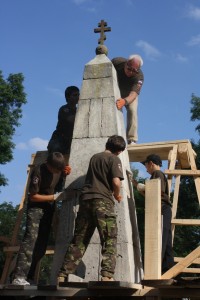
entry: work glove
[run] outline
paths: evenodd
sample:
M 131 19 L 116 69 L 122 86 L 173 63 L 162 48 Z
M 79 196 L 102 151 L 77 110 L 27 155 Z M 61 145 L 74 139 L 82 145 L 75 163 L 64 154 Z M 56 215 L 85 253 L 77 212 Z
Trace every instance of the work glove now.
M 120 203 L 122 199 L 122 196 L 120 195 L 115 195 L 114 193 L 114 197 L 118 202 L 119 203 Z
M 137 186 L 137 190 L 140 192 L 145 192 L 145 184 L 141 183 L 138 183 Z
M 65 176 L 70 174 L 71 172 L 71 167 L 68 165 L 66 165 L 64 169 L 64 174 Z
M 61 192 L 54 194 L 54 201 L 65 201 L 65 200 L 69 201 L 73 199 L 75 196 L 76 198 L 77 192 L 75 189 L 69 189 L 67 188 L 65 189 Z
M 117 105 L 118 110 L 122 109 L 122 107 L 126 105 L 126 103 L 125 99 L 121 98 L 117 100 L 116 103 L 116 107 Z
M 59 192 L 53 195 L 54 201 L 58 201 L 63 200 L 64 192 Z

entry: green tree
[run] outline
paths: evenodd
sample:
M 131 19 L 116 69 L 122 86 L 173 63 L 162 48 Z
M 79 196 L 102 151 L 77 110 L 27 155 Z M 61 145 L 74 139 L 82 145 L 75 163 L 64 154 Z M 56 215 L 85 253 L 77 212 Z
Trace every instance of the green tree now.
M 18 209 L 18 205 L 14 207 L 11 202 L 7 203 L 8 202 L 2 202 L 4 203 L 0 204 L 0 274 L 2 274 L 2 272 L 4 265 L 5 258 L 5 254 L 3 251 L 3 247 L 5 247 L 7 243 L 11 239 L 13 231 L 15 224 Z
M 200 98 L 196 96 L 194 95 L 196 94 L 192 94 L 191 101 L 192 106 L 190 111 L 191 113 L 191 121 L 195 121 L 198 120 L 199 122 L 200 118 Z M 200 135 L 200 124 L 198 124 L 195 129 Z
M 24 78 L 21 73 L 15 74 L 10 74 L 6 80 L 3 78 L 2 71 L 0 71 L 0 164 L 5 164 L 13 159 L 13 150 L 15 146 L 12 140 L 14 134 L 17 127 L 20 125 L 19 120 L 22 116 L 22 105 L 26 103 L 26 95 L 24 92 L 23 82 Z M 0 172 L 0 186 L 4 186 L 7 184 L 7 180 L 4 175 Z

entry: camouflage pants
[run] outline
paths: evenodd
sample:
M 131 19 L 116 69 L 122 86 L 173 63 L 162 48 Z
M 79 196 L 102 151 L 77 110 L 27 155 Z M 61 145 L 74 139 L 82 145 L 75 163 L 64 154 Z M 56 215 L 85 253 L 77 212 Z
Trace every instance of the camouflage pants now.
M 74 236 L 72 241 L 69 246 L 65 256 L 63 265 L 60 271 L 60 274 L 73 274 L 80 262 L 87 248 L 91 238 L 96 228 L 97 228 L 99 233 L 102 249 L 101 275 L 104 276 L 113 277 L 115 269 L 116 263 L 117 232 L 116 215 L 114 211 L 114 204 L 111 200 L 107 199 L 94 199 L 92 200 L 85 200 L 81 202 L 78 214 L 76 220 Z
M 54 206 L 48 205 L 50 206 L 44 209 L 35 207 L 27 209 L 27 214 L 26 227 L 24 237 L 21 243 L 19 253 L 17 259 L 16 266 L 12 276 L 13 278 L 20 277 L 32 279 L 34 278 L 35 271 L 37 264 L 44 255 L 46 251 L 48 240 L 49 234 L 51 229 L 51 225 L 54 211 Z

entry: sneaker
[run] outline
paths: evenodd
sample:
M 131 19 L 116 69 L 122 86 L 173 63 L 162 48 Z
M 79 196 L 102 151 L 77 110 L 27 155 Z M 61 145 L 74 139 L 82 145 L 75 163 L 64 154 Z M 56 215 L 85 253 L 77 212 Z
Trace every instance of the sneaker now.
M 30 285 L 30 283 L 23 278 L 15 278 L 12 282 L 13 285 Z
M 101 281 L 113 281 L 115 280 L 111 277 L 101 277 Z

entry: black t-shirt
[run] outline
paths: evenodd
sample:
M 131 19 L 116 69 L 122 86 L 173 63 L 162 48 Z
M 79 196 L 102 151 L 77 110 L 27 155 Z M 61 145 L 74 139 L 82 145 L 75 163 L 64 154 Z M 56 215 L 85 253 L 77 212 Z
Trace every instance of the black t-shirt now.
M 42 164 L 35 167 L 32 172 L 30 178 L 29 191 L 28 189 L 29 195 L 39 194 L 44 195 L 51 195 L 60 190 L 61 185 L 63 178 L 61 172 L 57 173 L 51 173 L 48 169 L 46 163 L 42 163 Z M 29 205 L 32 207 L 40 207 L 42 208 L 47 206 L 51 203 L 45 202 L 38 202 L 30 201 L 30 198 L 29 201 Z
M 168 195 L 169 195 L 168 190 L 169 192 L 167 179 L 165 175 L 162 171 L 158 170 L 157 170 L 153 172 L 150 179 L 160 179 L 161 181 L 161 200 L 166 202 L 170 204 L 171 204 L 171 202 Z
M 92 199 L 97 198 L 107 198 L 113 200 L 113 191 L 112 180 L 117 177 L 121 180 L 124 180 L 122 169 L 121 161 L 119 157 L 109 152 L 105 152 L 98 153 L 93 156 L 90 161 L 84 185 L 82 191 L 82 200 Z
M 60 152 L 64 154 L 69 154 L 71 146 L 73 134 L 74 125 L 76 112 L 76 108 L 73 109 L 69 108 L 68 104 L 61 106 L 58 113 L 58 120 L 57 124 L 56 129 L 53 133 L 47 147 L 49 152 L 53 152 L 56 151 Z
M 140 70 L 139 69 L 139 73 L 134 73 L 131 77 L 127 77 L 124 70 L 124 67 L 127 62 L 127 59 L 120 57 L 118 57 L 111 60 L 115 68 L 117 73 L 118 83 L 121 95 L 122 99 L 123 98 L 127 97 L 130 93 L 131 91 L 135 91 L 139 96 L 144 80 L 144 76 L 142 71 Z
M 67 139 L 67 138 L 71 139 L 73 134 L 74 122 L 75 121 L 76 109 L 73 109 L 73 110 L 69 108 L 68 104 L 61 106 L 58 113 L 58 120 L 56 130 L 61 134 Z

